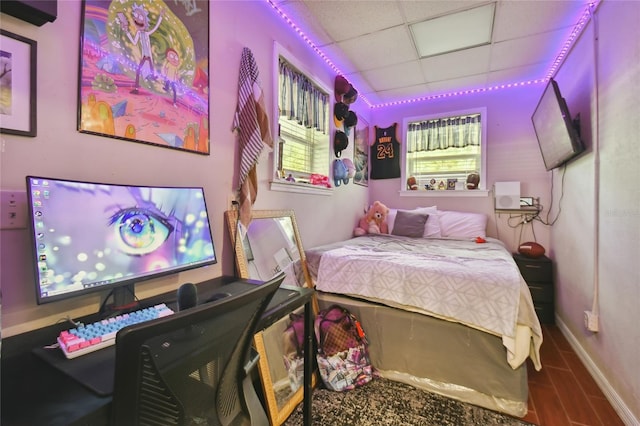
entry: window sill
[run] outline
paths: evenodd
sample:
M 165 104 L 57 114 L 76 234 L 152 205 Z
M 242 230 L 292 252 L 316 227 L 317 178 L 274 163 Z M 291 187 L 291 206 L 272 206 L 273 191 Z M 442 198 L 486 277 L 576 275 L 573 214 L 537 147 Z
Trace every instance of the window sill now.
M 283 182 L 279 181 L 270 181 L 270 189 L 273 191 L 296 193 L 315 195 L 332 196 L 332 188 L 330 188 L 303 183 L 290 182 L 286 181 Z
M 398 194 L 402 197 L 422 197 L 426 198 L 447 197 L 463 198 L 472 197 L 488 197 L 490 192 L 489 190 L 416 190 L 418 191 L 401 190 Z

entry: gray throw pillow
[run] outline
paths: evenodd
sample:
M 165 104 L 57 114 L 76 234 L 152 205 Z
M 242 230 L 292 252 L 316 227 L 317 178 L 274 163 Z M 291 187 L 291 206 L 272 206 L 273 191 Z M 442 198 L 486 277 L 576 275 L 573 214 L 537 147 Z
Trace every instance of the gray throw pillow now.
M 392 232 L 393 236 L 394 235 L 418 238 L 423 236 L 425 224 L 429 216 L 428 214 L 414 211 L 398 210 L 396 215 Z

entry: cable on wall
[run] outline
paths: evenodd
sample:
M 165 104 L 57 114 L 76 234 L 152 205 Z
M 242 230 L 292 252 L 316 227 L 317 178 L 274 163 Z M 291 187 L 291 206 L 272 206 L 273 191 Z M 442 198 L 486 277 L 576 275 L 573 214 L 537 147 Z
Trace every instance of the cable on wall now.
M 562 210 L 561 206 L 564 195 L 564 183 L 566 172 L 566 164 L 562 166 L 561 186 L 560 191 L 560 197 L 558 203 L 558 211 L 555 216 L 551 221 L 550 218 L 550 214 L 553 209 L 554 191 L 555 191 L 554 186 L 555 179 L 553 175 L 554 175 L 554 171 L 552 171 L 551 178 L 551 188 L 550 192 L 551 194 L 549 207 L 547 211 L 546 218 L 545 220 L 538 216 L 535 219 L 539 221 L 544 225 L 549 226 L 553 226 L 560 216 Z
M 594 28 L 593 35 L 594 67 L 595 125 L 593 140 L 592 144 L 594 156 L 594 239 L 593 255 L 594 257 L 593 284 L 593 297 L 591 313 L 596 322 L 596 327 L 587 327 L 592 331 L 597 331 L 598 327 L 597 325 L 599 310 L 598 306 L 599 288 L 599 247 L 600 225 L 600 166 L 599 143 L 599 51 L 598 47 L 599 39 L 599 29 L 597 19 L 595 12 L 595 6 L 592 2 L 590 6 L 590 12 Z

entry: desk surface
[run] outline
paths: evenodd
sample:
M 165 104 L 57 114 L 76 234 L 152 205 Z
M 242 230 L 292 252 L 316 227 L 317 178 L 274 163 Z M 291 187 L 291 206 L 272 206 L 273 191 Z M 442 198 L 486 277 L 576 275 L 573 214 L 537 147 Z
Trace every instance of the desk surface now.
M 77 381 L 48 364 L 32 353 L 33 348 L 53 343 L 60 331 L 69 328 L 69 324 L 57 324 L 51 326 L 8 338 L 2 340 L 1 379 L 1 422 L 2 426 L 25 425 L 67 425 L 71 424 L 102 425 L 108 424 L 111 396 L 101 396 L 89 390 Z M 311 289 L 295 288 L 287 287 L 298 292 L 297 297 L 275 297 L 266 310 L 259 325 L 259 329 L 266 328 L 278 319 L 295 309 L 309 302 L 313 293 Z M 197 285 L 200 300 L 205 300 L 237 278 L 219 277 Z M 175 293 L 168 293 L 142 301 L 145 304 L 165 303 L 175 310 Z M 86 323 L 96 321 L 96 315 L 79 319 Z

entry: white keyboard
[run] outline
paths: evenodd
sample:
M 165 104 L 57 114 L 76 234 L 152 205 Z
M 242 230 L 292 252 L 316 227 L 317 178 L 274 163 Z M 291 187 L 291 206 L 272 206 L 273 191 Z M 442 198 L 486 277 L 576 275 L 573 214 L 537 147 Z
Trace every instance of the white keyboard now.
M 152 307 L 129 313 L 120 315 L 87 325 L 81 324 L 77 327 L 62 331 L 57 338 L 58 343 L 66 358 L 70 359 L 78 357 L 115 344 L 115 340 L 117 332 L 126 326 L 143 322 L 167 316 L 175 313 L 163 303 Z

